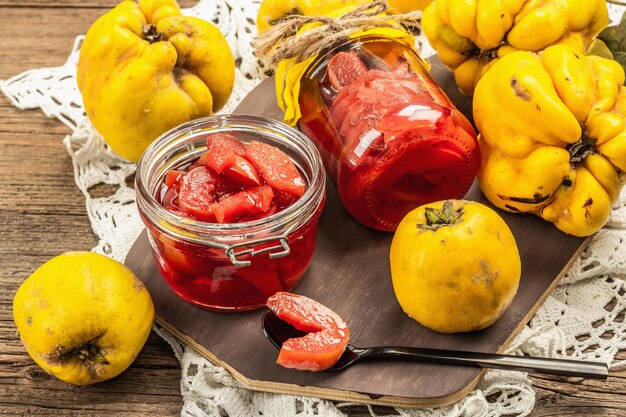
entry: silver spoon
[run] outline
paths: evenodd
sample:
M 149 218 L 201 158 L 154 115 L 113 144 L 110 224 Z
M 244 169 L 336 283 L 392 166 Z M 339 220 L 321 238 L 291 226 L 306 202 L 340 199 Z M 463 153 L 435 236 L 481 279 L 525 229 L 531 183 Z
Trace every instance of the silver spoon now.
M 345 369 L 360 360 L 374 359 L 409 360 L 424 362 L 509 370 L 587 378 L 604 379 L 608 378 L 608 366 L 602 362 L 591 362 L 574 360 L 543 358 L 474 352 L 408 347 L 398 347 L 386 346 L 363 348 L 353 346 L 348 344 L 344 352 L 335 364 L 329 371 L 339 371 Z M 276 348 L 280 349 L 284 341 L 290 338 L 300 337 L 306 334 L 280 319 L 273 312 L 269 311 L 262 316 L 262 327 L 265 335 Z

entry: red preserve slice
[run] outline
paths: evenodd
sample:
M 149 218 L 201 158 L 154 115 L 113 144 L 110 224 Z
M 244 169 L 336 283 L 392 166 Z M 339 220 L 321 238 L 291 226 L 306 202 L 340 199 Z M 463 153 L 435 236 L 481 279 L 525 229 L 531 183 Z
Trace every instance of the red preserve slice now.
M 225 160 L 223 174 L 231 180 L 244 187 L 253 187 L 262 185 L 262 181 L 255 167 L 246 159 L 236 154 L 232 154 Z
M 409 140 L 423 136 L 427 137 L 428 134 L 433 134 L 435 129 L 439 128 L 443 134 L 447 127 L 442 124 L 450 117 L 450 110 L 434 104 L 409 104 L 403 103 L 390 108 L 385 115 L 379 119 L 376 125 L 376 129 L 385 133 L 385 141 L 387 144 L 399 138 Z M 449 133 L 453 133 L 452 129 Z
M 246 148 L 245 158 L 255 166 L 267 184 L 275 190 L 285 192 L 299 198 L 304 194 L 305 188 L 305 184 L 296 167 L 286 154 L 277 148 L 258 141 L 251 141 Z
M 330 111 L 331 120 L 337 129 L 338 130 L 349 111 L 356 102 L 358 97 L 355 93 L 362 86 L 362 82 L 358 84 L 354 84 L 340 91 L 336 96 L 331 106 Z
M 234 136 L 223 133 L 217 133 L 207 136 L 207 150 L 196 163 L 198 165 L 206 165 L 218 173 L 222 173 L 226 166 L 228 158 L 232 155 L 244 156 L 246 148 L 244 144 Z
M 278 292 L 267 300 L 267 306 L 280 318 L 299 330 L 309 333 L 302 337 L 289 339 L 283 343 L 277 361 L 279 365 L 300 370 L 319 371 L 328 369 L 334 365 L 345 350 L 349 340 L 349 331 L 345 322 L 334 312 L 320 303 L 306 297 L 284 292 Z
M 276 195 L 274 198 L 275 201 L 273 202 L 268 210 L 262 213 L 258 213 L 254 214 L 241 216 L 239 219 L 239 222 L 247 222 L 257 220 L 268 217 L 274 214 L 278 211 L 278 205 L 276 202 Z
M 361 136 L 372 128 L 378 119 L 385 111 L 385 107 L 381 104 L 381 100 L 386 100 L 385 94 L 363 87 L 358 91 L 356 100 L 347 113 L 340 126 L 339 133 L 343 138 L 344 144 L 349 144 L 356 139 L 360 138 Z
M 420 94 L 424 93 L 417 87 L 415 82 L 409 79 L 405 80 L 387 79 L 381 79 L 379 80 L 375 80 L 368 84 L 370 88 L 383 92 L 387 98 L 386 106 L 390 106 L 402 102 L 406 103 L 413 102 L 419 102 Z
M 271 208 L 274 195 L 270 186 L 262 186 L 260 187 L 255 187 L 239 192 L 211 205 L 210 209 L 218 223 L 233 223 L 241 217 L 247 215 L 252 215 L 266 212 Z
M 187 172 L 176 170 L 171 170 L 167 172 L 167 173 L 164 181 L 166 186 L 170 188 L 177 186 L 179 186 L 179 182 L 183 179 L 182 178 L 186 173 Z
M 327 66 L 328 75 L 330 83 L 336 90 L 340 90 L 351 84 L 363 75 L 367 70 L 367 68 L 361 59 L 360 59 L 355 52 L 339 52 L 330 60 Z
M 211 206 L 214 201 L 213 194 L 218 180 L 210 170 L 204 166 L 198 166 L 185 174 L 182 178 L 178 200 L 180 208 L 200 220 L 207 221 L 214 221 L 215 218 L 211 211 Z
M 168 210 L 178 215 L 185 214 L 180 211 L 178 199 L 180 188 L 180 183 L 187 172 L 175 170 L 171 170 L 167 172 L 164 181 L 167 188 L 161 198 L 162 205 Z
M 274 192 L 275 200 L 280 207 L 287 207 L 294 203 L 297 199 L 299 197 L 295 195 L 288 192 L 283 191 L 279 190 L 275 190 Z

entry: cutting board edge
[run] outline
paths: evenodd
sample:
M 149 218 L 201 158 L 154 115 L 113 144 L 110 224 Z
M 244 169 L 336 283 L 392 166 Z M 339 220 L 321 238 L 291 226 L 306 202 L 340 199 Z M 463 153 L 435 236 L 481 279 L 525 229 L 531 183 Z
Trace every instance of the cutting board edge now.
M 547 298 L 558 285 L 572 265 L 580 256 L 590 243 L 595 234 L 589 236 L 585 239 L 566 264 L 537 301 L 520 322 L 518 326 L 504 342 L 498 350 L 498 353 L 502 353 L 528 323 L 544 303 Z
M 409 408 L 426 407 L 444 407 L 459 401 L 469 394 L 478 384 L 482 379 L 486 370 L 481 370 L 466 386 L 459 390 L 442 396 L 434 397 L 417 397 L 383 396 L 374 399 L 369 395 L 353 391 L 324 388 L 250 379 L 240 373 L 227 363 L 222 361 L 207 349 L 157 314 L 154 321 L 191 347 L 199 354 L 212 363 L 226 369 L 233 378 L 245 387 L 254 391 L 312 397 L 335 401 L 372 405 Z

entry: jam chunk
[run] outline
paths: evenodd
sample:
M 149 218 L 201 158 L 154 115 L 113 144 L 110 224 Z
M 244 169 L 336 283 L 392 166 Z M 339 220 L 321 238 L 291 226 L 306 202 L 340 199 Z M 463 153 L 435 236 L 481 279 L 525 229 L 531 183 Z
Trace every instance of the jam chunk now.
M 177 214 L 206 222 L 231 223 L 252 221 L 272 215 L 295 203 L 304 193 L 306 187 L 303 179 L 295 165 L 286 154 L 276 147 L 257 141 L 246 144 L 235 137 L 224 133 L 217 133 L 206 137 L 207 150 L 185 170 L 171 170 L 166 173 L 164 181 L 165 193 L 164 206 Z
M 309 298 L 302 296 L 285 292 L 279 292 L 270 297 L 266 304 L 277 317 L 287 322 L 297 329 L 307 333 L 302 337 L 287 339 L 282 346 L 277 361 L 279 365 L 289 368 L 312 371 L 319 371 L 331 368 L 337 361 L 346 349 L 350 335 L 347 325 L 337 314 L 325 306 Z
M 305 188 L 305 184 L 293 162 L 281 151 L 277 148 L 258 141 L 252 141 L 247 147 L 245 157 L 256 166 L 266 183 L 275 190 L 283 192 L 299 198 L 304 194 Z

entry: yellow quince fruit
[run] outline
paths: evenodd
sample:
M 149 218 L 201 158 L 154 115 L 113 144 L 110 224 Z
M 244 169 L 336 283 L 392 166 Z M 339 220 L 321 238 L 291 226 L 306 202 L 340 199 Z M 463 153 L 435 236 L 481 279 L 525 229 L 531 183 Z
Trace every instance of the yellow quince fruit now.
M 87 115 L 94 126 L 113 150 L 123 158 L 136 162 L 149 144 L 164 132 L 187 121 L 212 114 L 223 106 L 231 94 L 234 82 L 234 59 L 224 36 L 214 25 L 198 18 L 182 16 L 176 0 L 139 0 L 139 2 L 124 1 L 97 20 L 90 28 L 82 45 L 78 65 L 77 80 Z
M 477 84 L 473 101 L 474 120 L 480 133 L 481 165 L 478 172 L 478 179 L 482 191 L 492 204 L 503 210 L 516 213 L 533 213 L 552 223 L 566 233 L 581 237 L 593 234 L 607 223 L 613 205 L 617 200 L 626 179 L 626 75 L 619 62 L 597 56 L 582 55 L 572 48 L 562 45 L 554 45 L 537 54 L 523 51 L 516 51 L 500 59 Z
M 33 360 L 46 371 L 66 382 L 78 385 L 86 385 L 106 380 L 116 376 L 128 368 L 142 348 L 151 330 L 154 317 L 154 306 L 148 291 L 129 269 L 120 263 L 103 255 L 87 252 L 69 252 L 49 260 L 24 281 L 16 293 L 13 303 L 13 316 L 24 346 Z
M 400 223 L 394 235 L 390 251 L 391 272 L 394 291 L 400 305 L 409 316 L 430 329 L 444 333 L 466 332 L 484 329 L 494 323 L 510 305 L 517 291 L 521 275 L 521 260 L 514 237 L 506 223 L 495 211 L 480 203 L 462 200 L 450 200 L 436 202 L 419 207 L 408 213 Z

